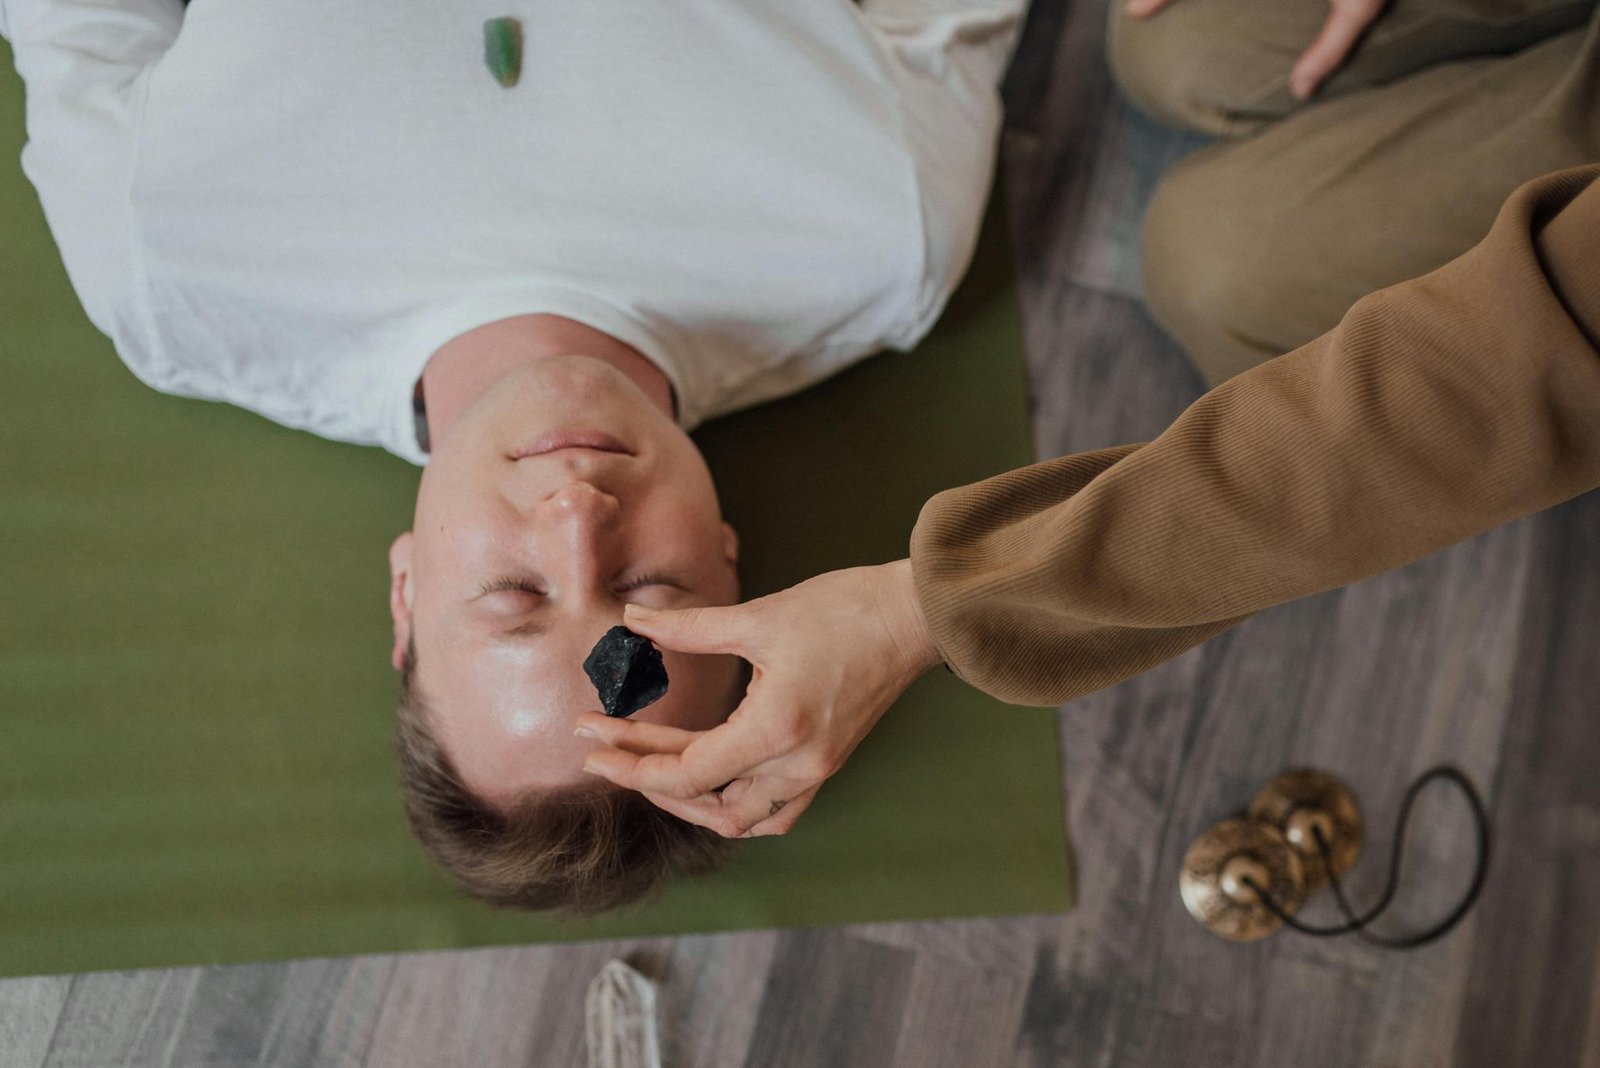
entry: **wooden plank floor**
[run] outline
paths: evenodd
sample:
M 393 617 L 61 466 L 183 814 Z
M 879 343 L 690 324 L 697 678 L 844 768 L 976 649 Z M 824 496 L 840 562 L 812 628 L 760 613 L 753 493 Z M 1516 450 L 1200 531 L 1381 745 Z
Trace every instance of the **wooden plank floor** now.
M 0 1063 L 7 1065 L 581 1065 L 583 986 L 608 958 L 621 955 L 660 981 L 663 1040 L 671 1067 L 877 1066 L 1480 1065 L 1600 1066 L 1600 720 L 1593 695 L 1600 676 L 1600 494 L 1592 494 L 1363 584 L 1274 609 L 1157 670 L 1062 710 L 1062 746 L 1081 883 L 1079 906 L 1067 916 L 902 924 L 27 979 L 0 983 Z M 1162 169 L 1197 143 L 1134 115 L 1110 87 L 1101 51 L 1101 0 L 1038 0 L 1008 88 L 1012 119 L 1007 144 L 1041 456 L 1151 437 L 1202 390 L 1180 353 L 1142 314 L 1137 299 L 1137 234 L 1141 209 Z M 1440 760 L 1462 765 L 1487 792 L 1497 849 L 1482 902 L 1447 940 L 1412 954 L 1287 934 L 1247 947 L 1220 942 L 1190 922 L 1175 893 L 1179 861 L 1193 835 L 1241 807 L 1280 768 L 1307 762 L 1339 773 L 1357 790 L 1370 826 L 1367 856 L 1349 881 L 1358 903 L 1377 892 L 1399 798 L 1415 773 Z M 1420 803 L 1395 923 L 1422 923 L 1448 903 L 1469 878 L 1470 827 L 1459 800 L 1442 791 Z M 1307 916 L 1332 918 L 1322 901 Z

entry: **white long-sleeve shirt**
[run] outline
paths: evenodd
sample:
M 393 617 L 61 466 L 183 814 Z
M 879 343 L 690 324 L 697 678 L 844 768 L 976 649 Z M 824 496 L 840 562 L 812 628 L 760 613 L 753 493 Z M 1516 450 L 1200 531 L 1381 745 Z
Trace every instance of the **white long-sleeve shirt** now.
M 795 391 L 881 348 L 911 348 L 933 324 L 969 262 L 988 191 L 1001 119 L 997 88 L 1026 0 L 680 0 L 195 0 L 186 12 L 178 0 L 0 0 L 0 27 L 27 87 L 25 173 L 36 189 L 82 307 L 138 378 L 162 392 L 226 401 L 329 438 L 376 445 L 422 464 L 411 408 L 413 387 L 429 357 L 449 339 L 495 319 L 540 312 L 569 316 L 634 345 L 673 382 L 683 426 Z M 523 22 L 521 82 L 504 89 L 485 66 L 483 22 L 507 15 Z

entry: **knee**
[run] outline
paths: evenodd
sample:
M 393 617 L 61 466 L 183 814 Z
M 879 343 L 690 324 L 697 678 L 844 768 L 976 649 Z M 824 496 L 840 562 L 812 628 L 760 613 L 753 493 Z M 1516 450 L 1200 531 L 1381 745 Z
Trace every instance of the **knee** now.
M 1140 267 L 1145 301 L 1153 317 L 1184 347 L 1191 361 L 1211 387 L 1283 351 L 1274 347 L 1273 305 L 1282 297 L 1272 257 L 1275 244 L 1262 233 L 1261 221 L 1235 198 L 1215 189 L 1198 170 L 1181 164 L 1161 183 L 1146 215 Z
M 1242 60 L 1260 58 L 1241 55 L 1235 27 L 1219 16 L 1215 4 L 1175 2 L 1151 17 L 1137 18 L 1127 15 L 1121 2 L 1113 0 L 1108 29 L 1107 54 L 1111 72 L 1119 88 L 1141 111 L 1167 124 L 1214 136 L 1229 136 L 1249 131 L 1263 120 L 1252 103 L 1260 85 L 1259 62 L 1241 64 Z
M 1169 10 L 1153 17 L 1135 18 L 1126 14 L 1123 4 L 1113 0 L 1109 17 L 1107 53 L 1111 73 L 1120 90 L 1142 111 L 1168 124 L 1186 127 L 1194 126 L 1193 99 L 1205 76 L 1205 66 L 1191 61 L 1197 53 L 1195 40 L 1181 40 L 1181 34 L 1165 16 L 1173 13 Z

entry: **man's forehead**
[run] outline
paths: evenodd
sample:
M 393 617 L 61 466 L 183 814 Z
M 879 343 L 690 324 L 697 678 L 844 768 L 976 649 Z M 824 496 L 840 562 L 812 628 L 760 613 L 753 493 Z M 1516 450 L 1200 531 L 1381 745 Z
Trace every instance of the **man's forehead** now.
M 590 643 L 575 628 L 550 625 L 537 635 L 513 637 L 494 631 L 481 632 L 464 638 L 445 649 L 435 662 L 440 670 L 429 679 L 432 686 L 490 711 L 497 707 L 546 705 L 553 700 L 565 703 L 586 701 L 585 708 L 597 704 L 597 697 L 581 666 Z
M 599 697 L 578 663 L 540 674 L 505 675 L 505 686 L 497 688 L 488 674 L 461 676 L 473 683 L 430 693 L 436 733 L 440 743 L 470 790 L 494 804 L 513 801 L 527 791 L 591 780 L 581 769 L 584 756 L 599 744 L 572 734 L 579 713 L 600 710 Z M 679 674 L 677 689 L 635 715 L 636 719 L 672 723 L 684 721 L 702 699 L 693 679 Z

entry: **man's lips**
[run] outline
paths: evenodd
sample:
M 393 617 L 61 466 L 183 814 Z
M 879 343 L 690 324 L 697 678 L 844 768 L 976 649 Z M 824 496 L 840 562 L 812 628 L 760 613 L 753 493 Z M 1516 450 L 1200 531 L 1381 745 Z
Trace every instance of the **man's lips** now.
M 585 449 L 633 456 L 633 450 L 613 436 L 600 431 L 576 429 L 555 431 L 514 449 L 510 455 L 513 460 L 542 455 L 565 449 Z

